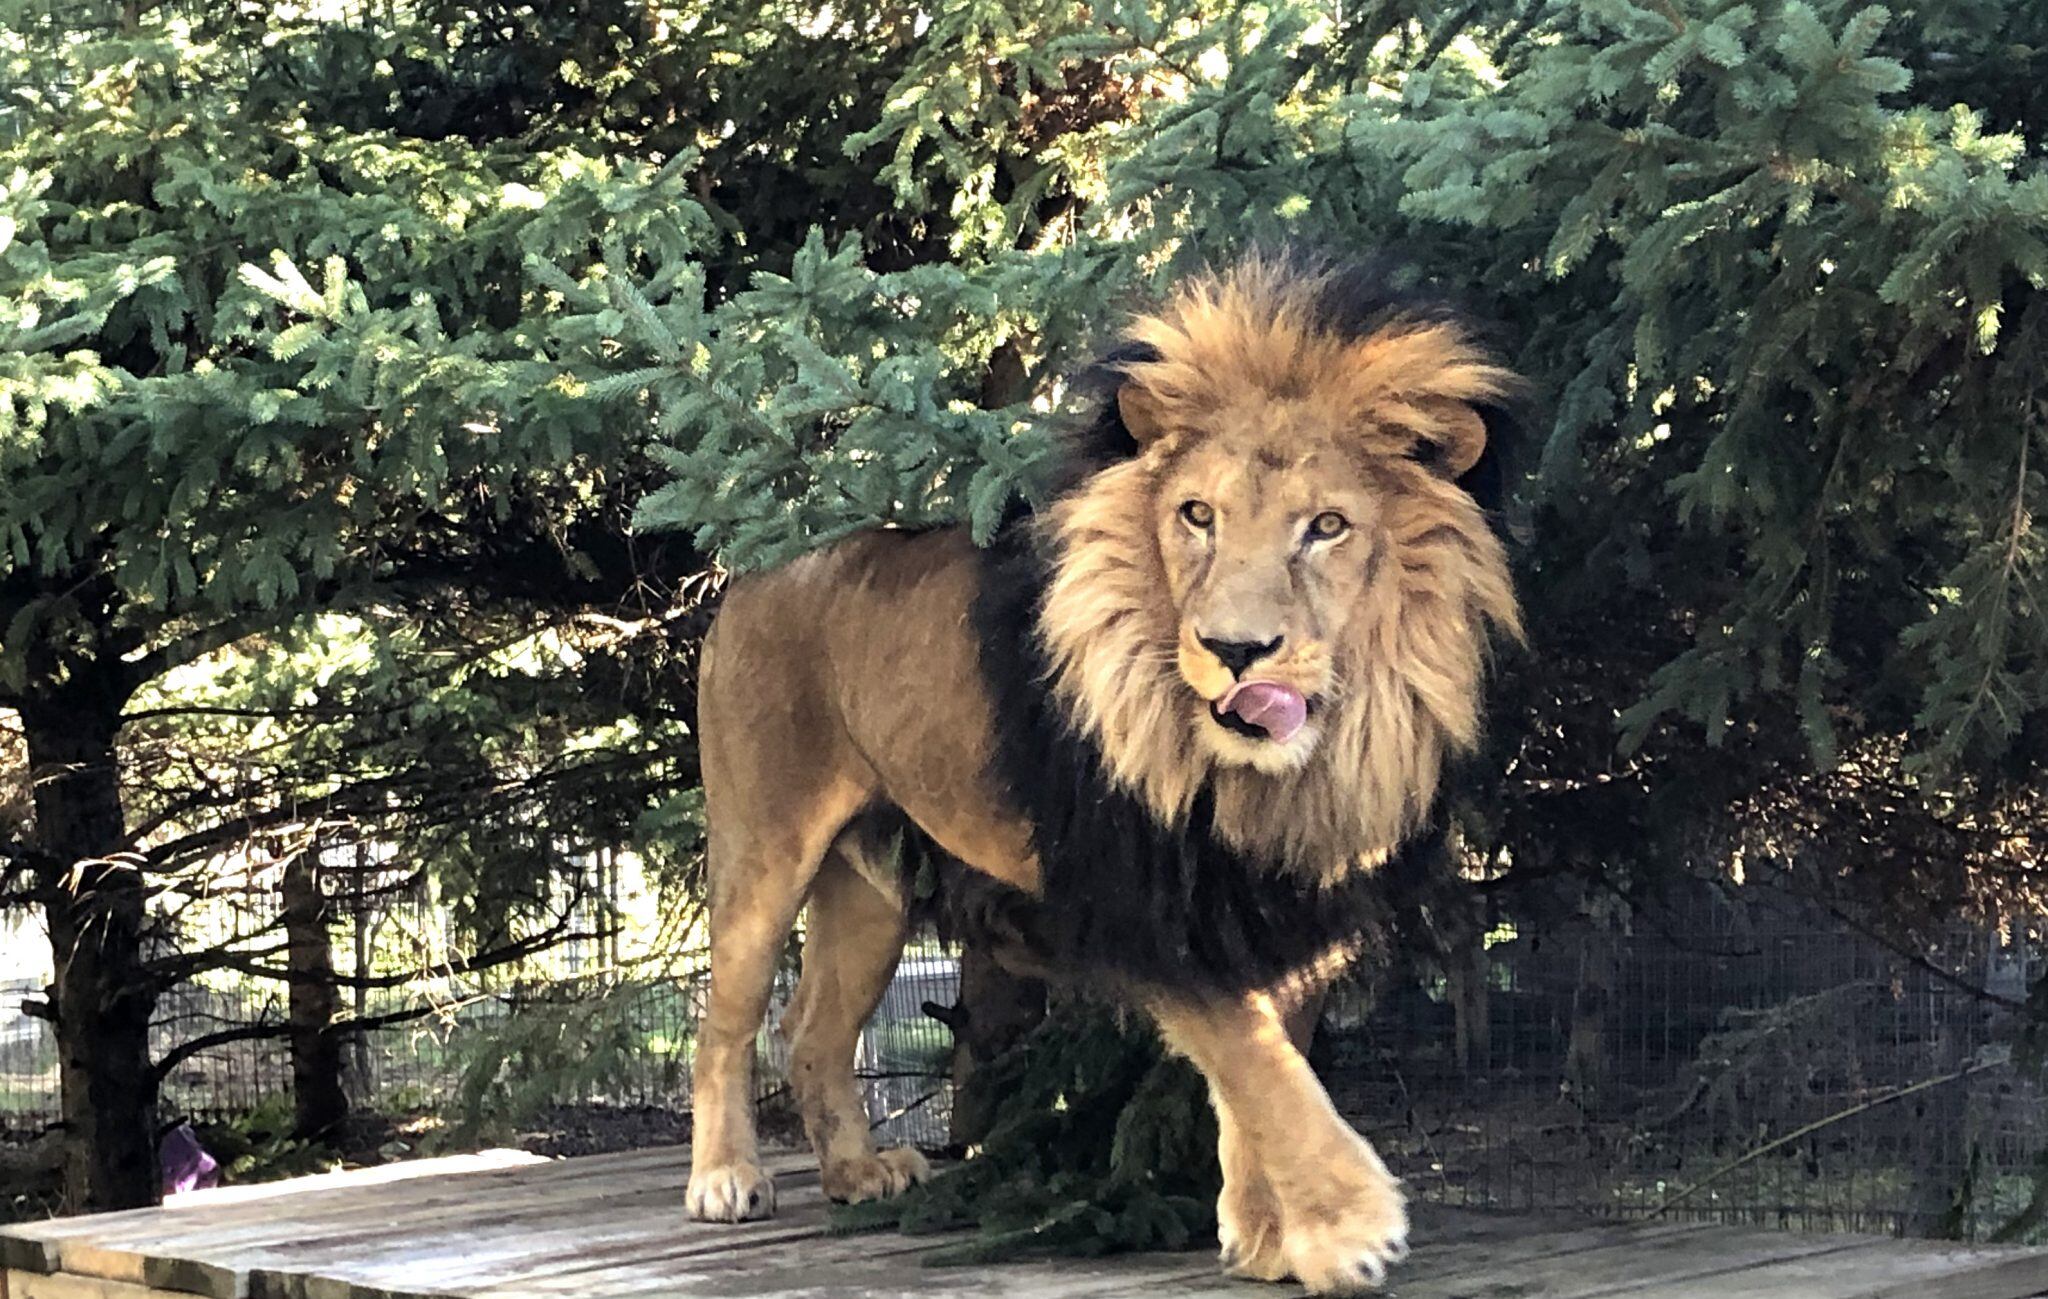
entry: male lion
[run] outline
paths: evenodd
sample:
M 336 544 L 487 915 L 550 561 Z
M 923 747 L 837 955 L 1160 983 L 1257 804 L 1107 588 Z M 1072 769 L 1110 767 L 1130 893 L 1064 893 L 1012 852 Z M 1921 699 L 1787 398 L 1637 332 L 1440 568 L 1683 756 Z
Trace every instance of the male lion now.
M 1446 757 L 1474 744 L 1489 630 L 1520 634 L 1505 555 L 1468 487 L 1488 440 L 1485 419 L 1514 383 L 1454 314 L 1398 295 L 1373 274 L 1270 257 L 1186 285 L 1161 312 L 1137 320 L 1103 369 L 1112 388 L 1050 507 L 1012 522 L 985 552 L 958 530 L 868 532 L 732 588 L 706 645 L 699 701 L 703 774 L 710 824 L 711 994 L 698 1041 L 689 1213 L 731 1222 L 773 1212 L 774 1186 L 759 1164 L 749 1104 L 753 1044 L 784 943 L 805 903 L 811 908 L 802 974 L 788 1013 L 794 1091 L 831 1197 L 851 1201 L 896 1194 L 928 1172 L 914 1149 L 876 1150 L 852 1068 L 858 1034 L 892 975 L 908 930 L 906 889 L 883 846 L 907 827 L 956 863 L 947 886 L 970 895 L 978 932 L 1026 968 L 1108 989 L 1142 1006 L 1207 1079 L 1218 1121 L 1225 1186 L 1218 1205 L 1223 1258 L 1231 1272 L 1343 1293 L 1378 1281 L 1406 1249 L 1407 1218 L 1400 1188 L 1368 1143 L 1336 1113 L 1298 1048 L 1295 1018 L 1357 949 L 1369 873 L 1395 856 L 1439 850 L 1438 788 Z

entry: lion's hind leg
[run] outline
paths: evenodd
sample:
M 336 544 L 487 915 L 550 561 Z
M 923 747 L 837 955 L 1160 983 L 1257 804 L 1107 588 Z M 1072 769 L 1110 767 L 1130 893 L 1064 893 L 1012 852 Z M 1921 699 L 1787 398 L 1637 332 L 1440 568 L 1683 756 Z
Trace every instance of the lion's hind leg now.
M 707 1001 L 699 1022 L 692 1080 L 691 1172 L 685 1199 L 688 1215 L 700 1221 L 735 1222 L 774 1214 L 774 1183 L 760 1164 L 753 1112 L 753 1077 L 756 1037 L 765 1015 L 781 954 L 823 852 L 821 844 L 807 860 L 793 842 L 786 854 L 757 853 L 752 836 L 714 826 L 707 866 L 711 896 L 711 968 Z
M 872 829 L 858 822 L 838 839 L 811 891 L 802 974 L 784 1025 L 790 1037 L 792 1086 L 800 1113 L 820 1162 L 822 1187 L 829 1198 L 848 1203 L 894 1196 L 929 1175 L 924 1158 L 913 1148 L 876 1149 L 854 1067 L 861 1030 L 886 992 L 908 932 L 906 904 L 892 864 L 867 840 Z
M 711 994 L 698 1024 L 690 1106 L 690 1184 L 683 1201 L 694 1220 L 730 1223 L 774 1214 L 774 1181 L 762 1167 L 754 1125 L 754 1038 L 762 1026 L 782 950 L 834 838 L 869 794 L 853 779 L 822 779 L 777 803 L 759 791 L 742 800 L 726 774 L 707 761 L 704 783 L 711 815 L 711 854 L 707 868 L 711 890 Z

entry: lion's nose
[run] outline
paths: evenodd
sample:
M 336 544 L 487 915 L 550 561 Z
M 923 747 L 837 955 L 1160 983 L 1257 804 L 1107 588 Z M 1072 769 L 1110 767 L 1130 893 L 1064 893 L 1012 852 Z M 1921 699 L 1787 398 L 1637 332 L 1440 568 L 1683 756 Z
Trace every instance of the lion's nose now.
M 1258 660 L 1270 655 L 1279 649 L 1284 638 L 1279 636 L 1265 642 L 1218 639 L 1204 636 L 1198 638 L 1199 642 L 1235 675 L 1241 677 L 1246 669 Z

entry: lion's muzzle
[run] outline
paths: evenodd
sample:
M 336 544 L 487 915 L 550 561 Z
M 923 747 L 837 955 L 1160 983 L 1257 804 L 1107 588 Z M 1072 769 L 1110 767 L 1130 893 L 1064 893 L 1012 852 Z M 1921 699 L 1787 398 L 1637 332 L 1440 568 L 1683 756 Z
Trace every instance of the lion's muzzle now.
M 1234 730 L 1278 743 L 1285 743 L 1299 731 L 1307 720 L 1308 700 L 1299 690 L 1276 682 L 1252 680 L 1237 682 L 1223 697 L 1212 703 L 1212 711 L 1217 720 Z

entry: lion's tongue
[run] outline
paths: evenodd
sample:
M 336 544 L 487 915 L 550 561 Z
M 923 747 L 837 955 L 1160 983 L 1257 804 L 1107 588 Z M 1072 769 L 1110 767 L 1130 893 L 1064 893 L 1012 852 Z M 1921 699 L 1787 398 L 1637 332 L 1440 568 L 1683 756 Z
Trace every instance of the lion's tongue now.
M 1256 681 L 1238 684 L 1219 705 L 1219 711 L 1235 715 L 1247 723 L 1264 729 L 1272 741 L 1285 742 L 1305 723 L 1307 711 L 1307 701 L 1298 691 L 1276 683 Z

